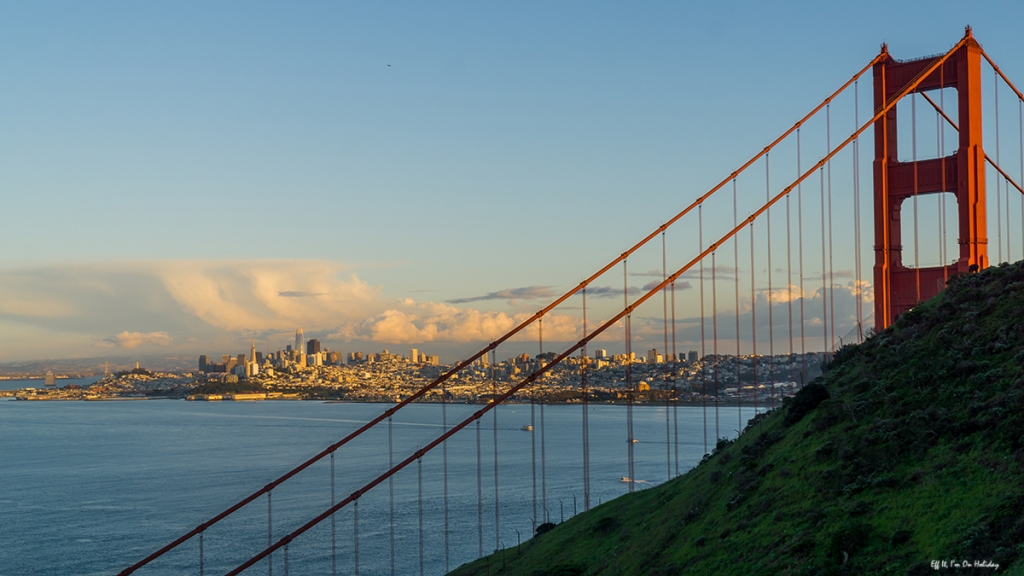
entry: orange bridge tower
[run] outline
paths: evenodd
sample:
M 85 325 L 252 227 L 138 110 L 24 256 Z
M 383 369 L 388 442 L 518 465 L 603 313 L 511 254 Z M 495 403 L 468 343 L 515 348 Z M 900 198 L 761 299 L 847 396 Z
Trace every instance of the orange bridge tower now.
M 942 290 L 948 278 L 955 274 L 983 269 L 988 266 L 985 199 L 985 155 L 982 142 L 981 50 L 968 26 L 964 44 L 948 59 L 921 82 L 915 93 L 954 87 L 957 91 L 959 148 L 949 156 L 914 162 L 899 162 L 897 141 L 897 115 L 895 107 L 875 123 L 875 158 L 873 166 L 874 188 L 875 252 L 874 280 L 876 329 L 881 330 L 889 326 L 898 316 Z M 944 192 L 955 194 L 957 202 L 959 258 L 951 264 L 925 268 L 904 266 L 900 231 L 902 202 L 915 196 Z M 932 57 L 907 61 L 897 61 L 888 56 L 887 49 L 883 46 L 883 59 L 874 66 L 874 106 L 877 111 L 940 57 Z

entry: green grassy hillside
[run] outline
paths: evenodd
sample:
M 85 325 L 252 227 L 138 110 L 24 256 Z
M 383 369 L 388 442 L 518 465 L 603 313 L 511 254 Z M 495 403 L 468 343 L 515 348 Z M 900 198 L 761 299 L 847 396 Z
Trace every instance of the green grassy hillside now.
M 671 482 L 608 502 L 512 549 L 458 568 L 453 574 L 589 575 L 760 574 L 1024 574 L 1024 276 L 1024 267 L 1016 263 L 955 279 L 941 295 L 904 315 L 894 326 L 857 346 L 844 346 L 823 375 L 779 409 L 754 421 L 734 443 L 722 442 L 698 467 Z M 931 561 L 990 561 L 1000 568 L 932 569 Z

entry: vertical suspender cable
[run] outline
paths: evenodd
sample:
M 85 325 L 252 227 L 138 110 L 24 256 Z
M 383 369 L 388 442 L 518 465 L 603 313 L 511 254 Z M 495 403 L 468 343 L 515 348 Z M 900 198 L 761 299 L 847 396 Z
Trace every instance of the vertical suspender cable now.
M 423 520 L 424 516 L 423 511 L 423 487 L 422 480 L 423 476 L 422 465 L 422 457 L 417 460 L 418 502 L 418 540 L 419 566 L 420 576 L 424 576 L 425 572 L 424 565 L 424 537 Z
M 1001 181 L 997 177 L 996 182 L 997 215 L 996 213 L 997 231 L 997 258 L 1000 263 L 1003 261 L 1002 254 L 1002 226 L 1001 203 Z M 995 104 L 995 133 L 997 164 L 999 163 L 999 132 L 998 109 L 998 75 L 994 73 L 994 78 L 995 88 L 994 92 Z
M 1006 197 L 1005 201 L 1006 213 L 1007 247 L 1007 260 L 1012 262 L 1013 260 L 1011 253 L 1011 237 L 1012 235 L 1010 223 L 1010 185 L 1011 180 L 1006 176 L 1004 176 L 1004 188 Z M 997 157 L 996 164 L 999 165 L 999 139 L 997 135 L 997 144 L 996 155 Z M 998 106 L 997 104 L 997 131 L 998 129 Z M 1024 258 L 1024 254 L 1022 254 L 1022 258 Z M 996 95 L 998 96 L 998 90 Z
M 200 532 L 199 537 L 199 568 L 200 576 L 204 576 L 204 532 Z
M 713 373 L 716 392 L 716 397 L 718 396 L 719 386 L 719 356 L 718 345 L 717 322 L 717 300 L 716 271 L 717 266 L 716 259 L 716 251 L 711 252 L 712 284 L 712 308 L 713 330 L 713 346 L 714 364 Z M 718 420 L 717 404 L 716 406 L 716 427 Z
M 943 230 L 945 226 L 945 216 L 944 211 L 946 183 L 946 179 L 945 170 L 946 162 L 942 155 L 942 116 L 936 109 L 935 114 L 935 151 L 943 172 L 942 176 L 941 197 L 939 204 L 937 207 L 939 214 L 939 263 L 944 271 L 946 264 L 946 250 L 943 241 L 944 237 Z
M 633 405 L 634 386 L 632 380 L 632 368 L 633 356 L 631 348 L 631 314 L 627 314 L 625 318 L 626 369 L 627 405 L 627 445 L 628 467 L 628 490 L 631 494 L 634 490 L 634 456 Z M 624 258 L 623 263 L 624 295 L 625 307 L 628 308 L 628 261 Z
M 863 341 L 864 337 L 863 328 L 863 303 L 861 226 L 860 183 L 859 135 L 853 141 L 853 178 L 854 224 L 855 287 L 856 305 L 857 337 L 858 343 Z M 855 120 L 855 126 L 859 127 L 859 81 L 855 81 L 855 106 L 854 110 Z
M 671 437 L 670 408 L 671 397 L 669 390 L 669 379 L 665 370 L 661 371 L 664 375 L 662 388 L 665 395 L 665 415 L 667 480 L 672 478 Z M 662 289 L 663 295 L 663 317 L 664 355 L 665 366 L 662 367 L 667 369 L 668 363 L 669 346 L 668 343 L 668 287 Z M 667 278 L 667 265 L 665 232 L 662 232 L 662 247 L 663 281 Z
M 272 491 L 268 491 L 267 494 L 268 539 L 268 547 L 272 545 Z M 268 554 L 268 576 L 272 576 L 273 565 L 272 560 L 272 554 Z
M 332 576 L 336 576 L 336 514 L 331 514 L 331 564 Z M 336 502 L 335 489 L 335 452 L 330 453 L 330 477 L 331 499 L 332 508 Z M 389 468 L 392 466 L 389 457 Z
M 701 380 L 701 390 L 703 411 L 704 445 L 704 453 L 708 454 L 707 421 L 707 382 L 705 366 L 706 345 L 705 330 L 705 308 L 704 285 L 704 265 L 702 259 L 699 264 L 700 303 L 701 317 L 701 357 L 698 363 L 700 368 Z M 702 204 L 698 206 L 698 224 L 699 248 L 698 252 L 703 252 Z M 716 430 L 716 442 L 717 440 L 717 428 Z M 715 402 L 717 403 L 717 394 Z
M 284 576 L 289 576 L 289 544 L 284 545 Z
M 672 418 L 668 411 L 672 398 L 669 394 L 669 380 L 667 371 L 669 364 L 669 289 L 667 285 L 662 291 L 662 325 L 665 338 L 665 364 L 663 374 L 662 390 L 665 394 L 665 442 L 666 480 L 672 480 Z M 665 234 L 663 231 L 662 236 L 662 280 L 669 278 L 669 268 L 666 256 Z
M 739 271 L 738 244 L 739 240 L 738 235 L 733 237 L 734 257 L 734 305 L 736 348 L 736 377 L 737 395 L 740 396 L 742 391 L 742 373 L 740 323 L 740 294 Z M 736 228 L 738 224 L 738 203 L 737 182 L 736 178 L 733 178 L 733 228 Z
M 774 346 L 773 329 L 773 314 L 774 294 L 772 288 L 772 275 L 771 230 L 771 221 L 770 217 L 771 211 L 770 209 L 765 212 L 767 229 L 767 241 L 766 245 L 767 253 L 767 269 L 768 290 L 767 295 L 768 317 L 769 339 L 769 360 L 770 404 L 772 409 L 774 409 L 775 403 Z M 770 184 L 770 168 L 769 155 L 765 154 L 766 181 L 766 201 L 770 201 L 771 197 Z M 742 432 L 742 425 L 738 430 Z
M 802 388 L 807 374 L 806 355 L 805 314 L 805 307 L 806 293 L 804 289 L 803 227 L 802 208 L 802 180 L 797 187 L 797 202 L 798 214 L 797 218 L 798 228 L 798 253 L 799 275 L 800 307 L 800 331 L 801 353 L 801 374 L 800 383 Z M 802 175 L 801 162 L 801 131 L 797 129 L 797 173 Z
M 450 571 L 450 539 L 449 516 L 449 504 L 448 475 L 447 440 L 442 445 L 443 483 L 444 543 L 445 569 L 446 573 Z M 447 432 L 448 428 L 447 423 L 447 379 L 442 384 L 442 426 L 443 432 Z
M 752 220 L 749 226 L 750 234 L 751 294 L 751 313 L 752 345 L 753 391 L 754 411 L 757 412 L 759 399 L 758 376 L 757 338 L 756 319 L 756 299 L 755 236 L 754 223 Z M 741 392 L 742 388 L 738 388 L 737 392 L 738 400 L 738 406 L 742 401 L 742 396 Z
M 946 199 L 946 161 L 945 138 L 946 127 L 942 124 L 940 135 L 940 154 L 941 186 L 943 193 L 941 195 L 940 208 L 941 212 L 940 219 L 940 254 L 943 270 L 943 276 L 944 284 L 948 279 L 948 272 L 949 256 L 946 251 L 947 247 Z M 944 80 L 944 72 L 945 66 L 940 67 L 940 85 L 945 87 Z M 944 110 L 944 90 L 940 90 L 940 108 Z
M 999 79 L 998 75 L 994 70 L 993 81 L 995 124 L 995 137 L 996 165 L 1000 165 L 1000 139 L 999 104 Z M 996 191 L 997 199 L 997 230 L 1002 230 L 1001 215 L 999 208 L 1000 204 L 999 197 L 1002 192 L 1002 183 L 999 177 L 996 181 L 997 185 Z M 1007 185 L 1006 196 L 1006 209 L 1007 225 L 1006 229 L 1007 239 L 1007 260 L 1010 260 L 1009 245 L 1010 230 L 1009 225 L 1009 191 Z M 1001 243 L 1002 239 L 1000 234 L 998 239 L 999 245 L 1000 262 L 1003 261 L 1001 255 L 1002 248 Z
M 536 390 L 535 386 L 531 385 L 530 390 L 530 420 L 531 458 L 532 496 L 532 533 L 536 535 L 536 529 L 540 522 L 538 522 L 537 503 L 537 470 L 536 447 L 536 431 L 537 429 L 535 396 Z
M 492 411 L 493 427 L 494 484 L 494 516 L 495 520 L 494 524 L 495 532 L 495 552 L 500 546 L 499 515 L 499 472 L 498 449 L 498 421 L 497 417 L 498 411 L 497 407 Z M 492 384 L 494 397 L 497 397 L 497 382 L 492 377 Z M 492 350 L 492 367 L 496 360 L 496 350 Z
M 920 249 L 919 232 L 918 207 L 918 195 L 919 191 L 918 168 L 917 141 L 916 126 L 916 111 L 917 93 L 912 93 L 911 98 L 912 122 L 912 147 L 913 169 L 913 199 L 914 221 L 914 261 L 916 293 L 915 298 L 915 305 L 922 300 L 919 254 Z
M 589 415 L 587 383 L 587 371 L 588 365 L 587 344 L 586 341 L 581 349 L 582 358 L 581 373 L 582 439 L 584 508 L 585 512 L 590 509 L 590 476 L 589 453 Z M 583 338 L 587 337 L 587 321 L 586 288 L 582 289 L 583 323 Z
M 544 399 L 543 390 L 541 390 L 540 403 L 540 426 L 541 448 L 541 490 L 542 516 L 546 523 L 548 520 L 548 511 L 546 503 L 546 462 L 545 439 L 545 432 Z M 543 319 L 541 318 L 538 323 L 539 331 L 539 340 L 540 354 L 543 354 Z M 538 360 L 538 369 L 543 368 L 545 361 L 539 357 Z M 539 381 L 543 381 L 543 375 Z
M 936 109 L 935 113 L 936 125 L 936 157 L 940 159 L 940 168 L 943 173 L 941 176 L 942 180 L 940 190 L 940 201 L 937 206 L 938 220 L 938 226 L 937 235 L 939 255 L 939 262 L 944 272 L 946 267 L 943 226 L 944 228 L 944 222 L 945 173 L 944 175 L 945 166 L 944 153 L 942 144 L 943 140 L 942 135 L 943 130 L 942 119 L 940 111 Z M 945 283 L 945 271 L 944 273 L 943 286 Z
M 825 178 L 825 167 L 820 168 L 820 190 L 821 212 L 821 251 L 822 257 L 821 261 L 823 298 L 822 306 L 823 314 L 822 318 L 823 334 L 823 353 L 827 354 L 830 349 L 828 338 L 829 334 L 828 325 L 828 299 L 827 282 L 828 278 L 827 271 L 826 217 Z
M 829 292 L 830 318 L 829 322 L 830 330 L 830 350 L 835 347 L 835 308 L 834 304 L 835 296 L 835 290 L 833 260 L 833 236 L 832 213 L 832 198 L 831 157 L 826 164 L 828 177 L 828 246 Z M 827 151 L 831 154 L 831 136 L 830 103 L 826 108 L 827 136 Z
M 792 257 L 791 226 L 791 201 L 790 194 L 786 194 L 786 235 L 787 257 L 787 289 L 789 341 L 788 351 L 789 359 L 789 368 L 787 382 L 794 382 L 794 342 L 793 310 Z
M 391 575 L 395 576 L 396 572 L 395 549 L 395 517 L 394 494 L 394 475 L 389 478 L 389 544 Z M 393 467 L 393 426 L 392 417 L 388 416 L 388 449 L 389 469 Z
M 677 412 L 678 402 L 678 387 L 677 383 L 678 373 L 678 358 L 676 326 L 675 305 L 675 282 L 670 283 L 671 297 L 672 335 L 673 364 L 672 383 L 673 409 L 673 431 L 674 457 L 675 465 L 674 472 L 677 477 L 679 474 L 679 456 L 678 452 L 679 448 L 678 435 L 678 416 Z
M 356 576 L 360 574 L 359 567 L 359 526 L 358 499 L 353 500 L 353 530 L 354 554 L 353 558 L 354 564 L 354 572 Z
M 478 557 L 483 557 L 483 523 L 482 525 L 483 507 L 482 474 L 481 423 L 478 418 L 475 425 L 476 432 L 477 466 L 477 486 L 478 498 L 477 507 Z

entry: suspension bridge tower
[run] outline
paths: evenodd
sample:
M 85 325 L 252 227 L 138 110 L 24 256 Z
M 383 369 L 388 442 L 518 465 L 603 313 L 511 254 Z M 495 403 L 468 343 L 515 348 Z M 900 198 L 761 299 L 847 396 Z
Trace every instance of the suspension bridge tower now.
M 876 121 L 874 128 L 875 136 L 874 184 L 875 256 L 874 276 L 876 329 L 880 331 L 890 325 L 898 316 L 941 291 L 949 277 L 955 274 L 983 269 L 988 266 L 985 199 L 985 155 L 982 144 L 981 49 L 968 27 L 961 47 L 925 78 L 913 92 L 925 92 L 947 88 L 956 88 L 959 136 L 958 149 L 950 155 L 923 161 L 899 162 L 896 107 Z M 913 268 L 904 265 L 901 240 L 901 209 L 905 200 L 922 194 L 952 193 L 957 201 L 959 255 L 956 261 L 935 267 Z M 907 85 L 929 69 L 940 56 L 904 61 L 892 60 L 883 44 L 883 59 L 874 65 L 874 107 L 879 111 Z

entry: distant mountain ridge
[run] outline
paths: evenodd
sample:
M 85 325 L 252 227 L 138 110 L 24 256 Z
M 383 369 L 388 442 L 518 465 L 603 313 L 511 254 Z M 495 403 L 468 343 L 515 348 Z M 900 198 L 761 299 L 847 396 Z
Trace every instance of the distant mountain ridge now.
M 185 356 L 179 355 L 169 356 L 150 355 L 146 356 L 104 356 L 84 358 L 58 359 L 45 359 L 5 362 L 0 363 L 0 376 L 40 376 L 51 370 L 58 375 L 100 375 L 104 373 L 105 363 L 109 363 L 110 372 L 133 369 L 138 361 L 142 367 L 160 371 L 180 371 L 195 370 L 198 356 Z
M 908 312 L 887 330 L 837 352 L 823 374 L 777 411 L 756 418 L 735 442 L 722 441 L 694 470 L 661 486 L 618 498 L 573 518 L 522 545 L 460 567 L 452 575 L 500 574 L 542 576 L 573 575 L 783 574 L 788 575 L 931 574 L 1024 574 L 1024 341 L 1024 266 L 1018 262 L 955 278 L 940 295 Z

